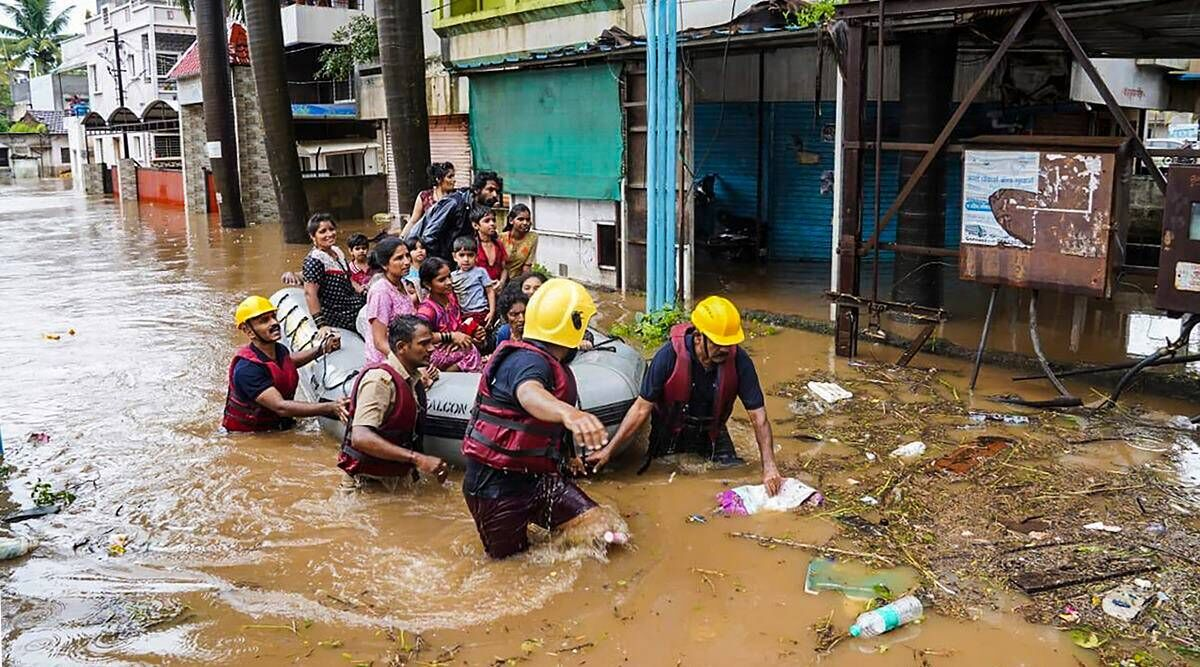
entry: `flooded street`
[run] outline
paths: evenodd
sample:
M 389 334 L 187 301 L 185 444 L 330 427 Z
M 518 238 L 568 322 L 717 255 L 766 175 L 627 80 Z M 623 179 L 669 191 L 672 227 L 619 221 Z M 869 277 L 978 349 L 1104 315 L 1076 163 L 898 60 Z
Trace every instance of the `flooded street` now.
M 925 622 L 873 640 L 844 641 L 821 657 L 810 626 L 826 618 L 844 630 L 863 606 L 834 593 L 804 594 L 805 571 L 813 553 L 730 538 L 729 531 L 754 532 L 820 545 L 843 529 L 828 516 L 784 513 L 689 523 L 687 516 L 711 511 L 714 495 L 729 485 L 760 482 L 751 431 L 739 406 L 733 436 L 752 466 L 730 472 L 676 470 L 663 463 L 636 477 L 641 451 L 634 447 L 602 478 L 583 482 L 586 491 L 627 518 L 636 547 L 612 552 L 608 563 L 547 545 L 501 563 L 485 558 L 461 494 L 461 471 L 443 487 L 428 483 L 397 492 L 344 493 L 333 444 L 312 422 L 286 433 L 231 437 L 219 429 L 229 359 L 243 337 L 229 324 L 234 305 L 247 294 L 271 294 L 284 270 L 295 270 L 308 247 L 284 245 L 275 226 L 223 231 L 214 220 L 187 219 L 176 209 L 146 209 L 125 216 L 113 200 L 85 197 L 53 182 L 4 186 L 0 204 L 0 302 L 6 323 L 0 333 L 6 368 L 0 390 L 8 399 L 0 423 L 6 464 L 14 466 L 0 508 L 30 507 L 37 480 L 78 496 L 63 512 L 9 527 L 13 534 L 37 537 L 42 545 L 29 557 L 0 564 L 4 662 L 15 665 L 208 663 L 225 664 L 400 665 L 419 635 L 424 646 L 412 664 L 593 664 L 1064 665 L 1097 664 L 1097 658 L 1054 627 L 1028 623 L 1016 612 L 1020 596 L 979 604 L 971 622 L 930 614 Z M 830 337 L 786 330 L 749 342 L 766 390 L 813 373 L 849 373 L 845 360 L 835 360 Z M 1176 460 L 1117 442 L 1065 462 L 1097 471 L 1153 464 L 1196 486 L 1200 455 L 1188 449 Z M 972 408 L 996 410 L 983 396 L 1011 390 L 1009 369 L 984 368 L 975 400 L 965 398 L 965 363 L 920 355 L 913 365 L 941 367 Z M 835 480 L 804 476 L 804 461 L 846 452 L 793 437 L 791 425 L 775 429 L 781 465 L 817 487 Z M 637 307 L 602 294 L 600 323 L 604 326 Z M 1194 414 L 1188 403 L 1129 395 L 1165 414 Z M 766 409 L 778 424 L 791 417 L 789 400 L 772 394 Z M 108 549 L 116 533 L 129 537 L 124 555 Z M 1049 388 L 1021 387 L 1028 397 L 1050 397 Z M 48 434 L 48 443 L 26 440 L 35 431 Z M 883 347 L 879 358 L 893 359 L 898 352 Z M 1085 384 L 1069 386 L 1091 400 Z M 356 227 L 343 225 L 340 242 Z

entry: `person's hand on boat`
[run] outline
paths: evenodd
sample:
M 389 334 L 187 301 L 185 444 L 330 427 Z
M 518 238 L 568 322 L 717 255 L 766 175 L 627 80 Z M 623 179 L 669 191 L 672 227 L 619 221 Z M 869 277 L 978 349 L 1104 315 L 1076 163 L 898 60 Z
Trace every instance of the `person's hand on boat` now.
M 348 422 L 350 402 L 349 398 L 343 397 L 325 404 L 328 410 L 328 417 L 338 419 L 344 423 Z
M 294 272 L 289 271 L 282 274 L 280 278 L 281 283 L 287 286 L 294 287 L 298 287 L 303 284 L 300 275 Z
M 324 355 L 341 349 L 341 339 L 339 334 L 333 333 L 329 333 L 322 339 L 321 348 L 321 354 Z
M 473 340 L 471 336 L 459 331 L 455 331 L 450 333 L 451 339 L 451 345 L 456 348 L 461 349 L 469 349 L 473 344 Z
M 563 424 L 572 434 L 576 443 L 581 444 L 588 450 L 600 449 L 605 446 L 607 439 L 607 432 L 602 422 L 595 416 L 587 412 L 573 408 L 571 412 L 563 419 Z
M 421 381 L 426 389 L 430 388 L 437 380 L 441 372 L 435 367 L 431 366 L 427 366 L 420 369 Z
M 783 478 L 774 465 L 764 466 L 763 475 L 763 484 L 769 496 L 774 496 L 779 493 L 783 483 Z
M 433 456 L 417 453 L 415 456 L 415 465 L 419 471 L 428 475 L 432 475 L 436 477 L 439 484 L 444 483 L 448 475 L 448 465 L 440 458 Z

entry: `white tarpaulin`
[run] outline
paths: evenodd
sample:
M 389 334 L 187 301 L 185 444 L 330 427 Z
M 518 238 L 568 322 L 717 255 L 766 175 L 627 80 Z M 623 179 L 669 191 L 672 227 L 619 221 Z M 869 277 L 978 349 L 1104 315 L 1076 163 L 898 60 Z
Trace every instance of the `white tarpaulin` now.
M 964 156 L 964 188 L 961 243 L 975 245 L 1028 247 L 1024 243 L 1007 233 L 998 223 L 993 213 L 990 199 L 995 192 L 1004 189 L 1013 189 L 1038 192 L 1038 181 L 1039 153 L 1020 151 L 990 151 L 968 150 Z

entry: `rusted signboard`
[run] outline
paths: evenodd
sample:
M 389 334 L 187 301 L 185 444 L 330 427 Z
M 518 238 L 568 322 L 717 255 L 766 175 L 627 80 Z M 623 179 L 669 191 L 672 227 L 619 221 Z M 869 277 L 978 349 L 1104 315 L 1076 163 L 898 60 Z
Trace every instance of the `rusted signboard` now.
M 960 277 L 965 280 L 1027 288 L 1042 288 L 1108 298 L 1111 291 L 1111 268 L 1122 261 L 1123 220 L 1117 216 L 1123 196 L 1122 175 L 1127 163 L 1120 151 L 1125 139 L 1106 137 L 985 137 L 970 141 L 964 155 L 964 191 L 960 253 Z
M 1162 246 L 1155 304 L 1158 308 L 1172 312 L 1200 313 L 1200 167 L 1175 166 L 1169 171 L 1164 211 Z

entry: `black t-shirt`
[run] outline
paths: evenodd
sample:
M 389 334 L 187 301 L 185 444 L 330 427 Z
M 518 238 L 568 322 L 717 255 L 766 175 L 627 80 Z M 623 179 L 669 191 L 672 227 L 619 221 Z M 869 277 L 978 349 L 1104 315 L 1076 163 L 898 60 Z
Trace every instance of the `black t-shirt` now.
M 247 403 L 254 403 L 262 393 L 273 386 L 273 380 L 270 372 L 264 365 L 252 363 L 239 357 L 234 365 L 233 378 L 234 389 L 240 399 Z M 284 345 L 276 343 L 276 359 L 282 361 L 290 352 Z M 265 363 L 271 361 L 257 347 L 251 346 L 256 356 Z
M 707 369 L 694 357 L 693 335 L 687 334 L 684 341 L 690 359 L 693 389 L 688 411 L 689 416 L 702 419 L 712 417 L 718 381 L 718 366 Z M 676 358 L 674 349 L 668 340 L 655 354 L 644 376 L 640 391 L 641 398 L 655 403 L 661 398 L 666 383 L 674 369 Z M 754 364 L 743 348 L 737 347 L 735 362 L 738 374 L 738 396 L 746 410 L 754 410 L 765 406 L 765 401 Z
M 554 388 L 554 373 L 549 361 L 534 352 L 520 349 L 509 353 L 496 370 L 490 384 L 493 399 L 506 405 L 519 408 L 516 393 L 517 387 L 529 380 L 536 381 L 549 391 Z M 483 498 L 496 498 L 534 492 L 538 475 L 496 469 L 468 458 L 464 480 L 464 490 L 469 494 Z

